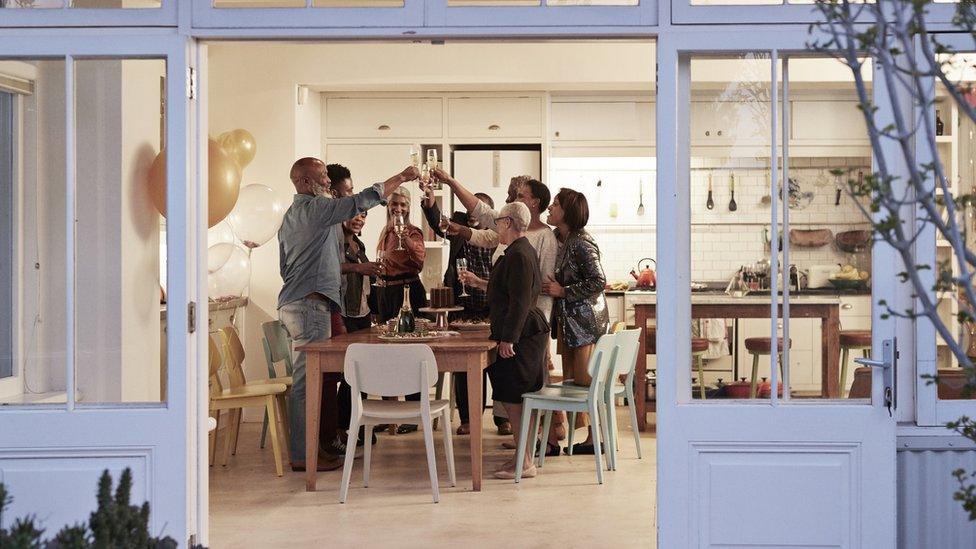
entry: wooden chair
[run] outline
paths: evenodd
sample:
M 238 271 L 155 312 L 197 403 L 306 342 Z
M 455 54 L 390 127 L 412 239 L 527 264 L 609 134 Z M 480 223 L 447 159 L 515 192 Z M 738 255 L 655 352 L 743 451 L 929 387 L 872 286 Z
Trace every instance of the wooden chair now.
M 352 411 L 349 432 L 352 436 L 347 447 L 340 489 L 340 504 L 346 501 L 355 454 L 356 444 L 352 443 L 360 425 L 365 426 L 364 444 L 364 487 L 368 487 L 371 453 L 370 439 L 374 425 L 399 420 L 416 421 L 423 431 L 434 503 L 439 502 L 439 490 L 433 438 L 432 417 L 439 414 L 449 425 L 450 403 L 445 400 L 430 400 L 429 389 L 436 383 L 437 375 L 436 359 L 429 346 L 421 344 L 352 344 L 347 349 L 344 362 L 344 376 L 352 390 Z M 451 428 L 445 428 L 443 432 L 446 457 L 451 485 L 456 487 L 456 479 Z M 379 396 L 398 397 L 420 392 L 421 401 L 371 400 L 362 398 L 362 393 Z
M 745 339 L 745 345 L 746 349 L 753 357 L 749 398 L 756 398 L 759 356 L 771 356 L 773 349 L 773 340 L 769 337 L 751 337 Z M 776 351 L 778 358 L 780 377 L 781 381 L 783 374 L 782 351 L 784 347 L 782 338 L 776 338 Z M 787 342 L 788 347 L 792 348 L 792 339 Z
M 262 339 L 265 357 L 270 381 L 287 385 L 290 393 L 293 380 L 293 363 L 291 349 L 291 340 L 283 324 L 278 320 L 262 323 L 263 338 Z M 266 412 L 264 416 L 260 444 L 261 449 L 265 447 L 269 419 Z M 279 376 L 276 367 L 279 362 L 284 364 L 285 376 Z
M 278 396 L 283 395 L 287 389 L 284 384 L 245 385 L 224 389 L 219 376 L 219 371 L 223 361 L 220 350 L 213 338 L 209 338 L 209 408 L 212 416 L 219 422 L 220 412 L 226 410 L 239 413 L 243 407 L 263 406 L 271 419 L 270 424 L 273 450 L 277 476 L 283 476 L 281 446 L 277 431 L 280 415 L 276 409 L 279 403 Z M 226 465 L 236 427 L 233 422 L 229 422 L 226 427 L 223 465 Z M 210 433 L 210 448 L 211 456 L 215 455 L 216 439 L 216 429 Z

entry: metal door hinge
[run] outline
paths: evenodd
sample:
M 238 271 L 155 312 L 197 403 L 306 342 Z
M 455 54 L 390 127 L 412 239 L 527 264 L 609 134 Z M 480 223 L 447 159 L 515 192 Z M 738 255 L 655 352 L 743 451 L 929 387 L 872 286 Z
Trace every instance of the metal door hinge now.
M 197 92 L 197 85 L 196 72 L 193 67 L 187 67 L 187 98 L 191 100 L 195 99 Z
M 194 333 L 196 330 L 196 302 L 190 301 L 188 304 L 188 333 Z

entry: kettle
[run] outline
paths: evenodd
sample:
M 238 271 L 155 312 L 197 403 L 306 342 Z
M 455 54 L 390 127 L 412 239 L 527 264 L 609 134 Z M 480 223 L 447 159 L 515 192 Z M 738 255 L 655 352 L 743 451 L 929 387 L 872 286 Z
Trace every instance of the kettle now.
M 631 269 L 630 273 L 636 281 L 636 288 L 645 289 L 656 289 L 656 271 L 644 262 L 654 263 L 653 264 L 656 269 L 656 261 L 651 258 L 642 258 L 637 265 L 637 271 Z M 645 264 L 643 268 L 640 265 Z

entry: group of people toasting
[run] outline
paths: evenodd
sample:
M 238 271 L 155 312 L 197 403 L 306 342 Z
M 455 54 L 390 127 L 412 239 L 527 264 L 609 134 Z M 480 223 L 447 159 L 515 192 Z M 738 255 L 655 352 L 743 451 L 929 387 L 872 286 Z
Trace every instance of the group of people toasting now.
M 505 204 L 496 209 L 490 196 L 472 192 L 440 168 L 421 171 L 413 166 L 356 194 L 348 168 L 305 157 L 294 164 L 290 175 L 297 191 L 279 232 L 280 269 L 284 284 L 278 301 L 279 316 L 297 346 L 347 331 L 366 329 L 396 317 L 406 294 L 414 311 L 427 306 L 427 292 L 419 278 L 426 256 L 423 232 L 410 223 L 411 196 L 404 183 L 419 180 L 423 213 L 429 225 L 450 242 L 450 257 L 443 284 L 453 289 L 462 319 L 486 319 L 490 327 L 488 338 L 498 342 L 497 357 L 487 370 L 493 390 L 495 424 L 501 434 L 513 434 L 513 449 L 520 433 L 523 394 L 542 389 L 553 366 L 549 351 L 549 338 L 556 339 L 564 376 L 583 386 L 591 383 L 585 368 L 597 339 L 606 332 L 609 319 L 604 293 L 605 280 L 597 244 L 585 230 L 590 211 L 584 194 L 563 187 L 554 197 L 546 185 L 528 176 L 512 177 Z M 295 362 L 290 408 L 292 458 L 305 456 L 305 354 L 300 352 Z M 376 443 L 352 434 L 322 433 L 318 469 L 329 470 L 340 467 L 346 444 Z M 386 225 L 373 249 L 359 239 L 369 209 L 386 202 Z M 585 427 L 587 419 L 580 413 L 575 426 L 567 426 L 565 417 L 555 417 L 544 450 L 548 456 L 558 455 L 568 428 Z M 442 213 L 434 199 L 433 182 L 449 186 L 466 211 Z M 524 456 L 515 456 L 495 472 L 496 478 L 513 478 L 517 458 L 524 461 L 523 479 L 536 475 L 529 447 Z M 459 374 L 454 380 L 461 420 L 458 434 L 468 434 L 466 380 Z M 338 396 L 338 429 L 349 428 L 350 388 L 342 382 Z M 575 445 L 574 453 L 593 453 L 592 440 Z M 293 470 L 304 470 L 305 462 L 292 461 Z M 416 426 L 400 425 L 397 432 L 416 430 Z

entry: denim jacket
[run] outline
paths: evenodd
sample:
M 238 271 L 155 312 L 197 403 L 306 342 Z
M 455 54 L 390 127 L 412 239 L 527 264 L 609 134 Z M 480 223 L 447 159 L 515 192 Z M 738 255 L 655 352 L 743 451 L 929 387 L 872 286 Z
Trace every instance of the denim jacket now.
M 608 308 L 604 293 L 606 278 L 600 262 L 600 251 L 591 235 L 582 230 L 568 236 L 559 249 L 556 260 L 554 278 L 565 290 L 565 297 L 555 299 L 552 314 L 552 337 L 556 337 L 557 326 L 567 346 L 575 348 L 595 343 L 600 336 L 606 333 L 609 322 Z

